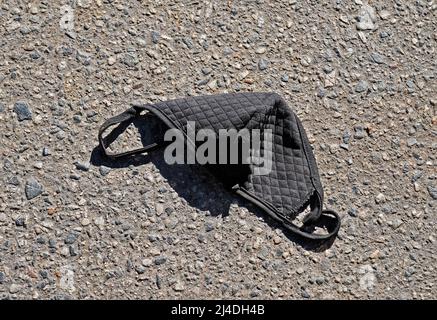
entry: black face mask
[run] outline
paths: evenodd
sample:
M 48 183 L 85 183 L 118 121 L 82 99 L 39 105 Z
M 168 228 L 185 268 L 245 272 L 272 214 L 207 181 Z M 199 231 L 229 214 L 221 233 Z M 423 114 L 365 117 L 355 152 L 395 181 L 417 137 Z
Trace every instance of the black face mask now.
M 189 121 L 195 124 L 195 131 L 210 129 L 219 136 L 219 129 L 247 129 L 251 132 L 257 129 L 263 136 L 269 128 L 272 132 L 271 157 L 271 170 L 266 174 L 256 173 L 256 166 L 244 163 L 240 157 L 237 164 L 207 164 L 208 169 L 225 185 L 229 187 L 238 194 L 263 210 L 280 223 L 288 230 L 307 239 L 320 240 L 330 239 L 337 234 L 340 226 L 340 219 L 337 213 L 331 210 L 322 210 L 323 200 L 323 190 L 314 156 L 301 122 L 280 96 L 274 93 L 236 93 L 193 97 L 143 105 L 135 105 L 124 112 L 106 121 L 101 127 L 99 133 L 99 144 L 107 157 L 120 157 L 152 150 L 162 145 L 162 141 L 138 149 L 116 154 L 110 153 L 107 149 L 103 133 L 108 127 L 120 123 L 128 122 L 140 117 L 141 112 L 148 111 L 155 115 L 169 128 L 179 129 L 184 136 L 187 147 L 195 148 L 199 143 L 190 138 L 187 127 Z M 308 211 L 301 226 L 296 225 L 293 221 L 303 211 Z M 266 142 L 259 144 L 257 152 L 261 154 L 268 152 Z M 315 227 L 326 227 L 327 233 L 314 233 Z

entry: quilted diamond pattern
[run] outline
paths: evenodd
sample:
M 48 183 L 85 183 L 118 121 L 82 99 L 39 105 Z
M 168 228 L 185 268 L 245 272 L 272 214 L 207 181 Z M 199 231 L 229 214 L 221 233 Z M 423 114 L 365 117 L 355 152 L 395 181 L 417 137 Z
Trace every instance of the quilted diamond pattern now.
M 273 133 L 272 159 L 273 163 L 271 172 L 266 175 L 254 175 L 252 170 L 245 181 L 239 186 L 249 193 L 275 209 L 284 216 L 291 217 L 302 211 L 316 190 L 322 198 L 322 191 L 314 157 L 310 148 L 304 131 L 297 117 L 280 96 L 274 93 L 237 93 L 192 97 L 162 102 L 152 105 L 147 105 L 147 109 L 155 109 L 166 116 L 177 128 L 186 131 L 187 121 L 195 121 L 197 130 L 208 128 L 213 130 L 217 133 L 219 129 L 229 129 L 258 128 L 271 129 Z

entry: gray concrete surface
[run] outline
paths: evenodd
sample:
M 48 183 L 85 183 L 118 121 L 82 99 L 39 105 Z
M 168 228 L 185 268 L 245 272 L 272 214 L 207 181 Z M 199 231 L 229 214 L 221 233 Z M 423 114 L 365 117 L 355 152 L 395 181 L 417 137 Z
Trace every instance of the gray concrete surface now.
M 387 299 L 436 299 L 436 215 L 437 183 L 436 179 L 437 5 L 436 1 L 332 1 L 118 1 L 114 0 L 40 1 L 2 0 L 0 6 L 0 297 L 5 299 L 176 298 Z M 124 110 L 131 101 L 151 102 L 190 95 L 238 91 L 274 91 L 284 96 L 302 120 L 314 148 L 326 194 L 326 206 L 338 210 L 343 218 L 343 226 L 333 246 L 319 251 L 286 235 L 275 223 L 216 184 L 201 167 L 171 167 L 162 162 L 159 152 L 126 161 L 109 162 L 95 154 L 97 129 L 105 119 Z M 115 145 L 125 149 L 141 142 L 137 133 L 130 129 Z

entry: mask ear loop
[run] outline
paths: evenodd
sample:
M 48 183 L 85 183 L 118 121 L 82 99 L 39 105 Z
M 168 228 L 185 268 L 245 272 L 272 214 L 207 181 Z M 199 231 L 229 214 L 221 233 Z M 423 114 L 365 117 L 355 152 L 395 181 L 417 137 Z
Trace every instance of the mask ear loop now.
M 341 220 L 337 212 L 329 209 L 322 210 L 322 212 L 318 220 L 313 224 L 304 224 L 301 228 L 292 223 L 287 220 L 281 220 L 282 224 L 286 229 L 307 239 L 316 240 L 326 240 L 330 239 L 335 236 L 338 232 L 341 224 Z M 322 234 L 312 233 L 305 230 L 310 227 L 320 226 L 319 222 L 326 219 L 334 220 L 334 226 L 331 231 L 326 234 Z
M 105 140 L 103 137 L 103 133 L 110 127 L 117 124 L 124 123 L 130 121 L 135 118 L 140 116 L 140 113 L 145 109 L 140 106 L 133 106 L 125 111 L 105 121 L 102 125 L 99 130 L 98 136 L 99 144 L 105 155 L 109 157 L 116 158 L 130 155 L 137 154 L 153 150 L 159 147 L 158 143 L 152 143 L 144 147 L 119 153 L 113 153 L 108 150 L 109 145 L 106 145 Z
M 336 235 L 337 235 L 341 225 L 341 221 L 340 217 L 336 211 L 331 209 L 323 209 L 321 214 L 318 220 L 315 221 L 313 225 L 316 225 L 323 220 L 328 219 L 333 220 L 334 226 L 331 231 L 327 234 L 320 235 L 314 234 L 310 234 L 313 236 L 323 236 L 321 237 L 317 237 L 314 239 L 328 239 Z
M 319 219 L 321 214 L 322 214 L 322 200 L 321 196 L 317 190 L 315 190 L 309 201 L 310 212 L 303 218 L 303 223 L 305 224 L 309 224 L 313 223 Z
M 341 220 L 337 212 L 331 209 L 322 209 L 322 201 L 319 193 L 316 190 L 310 202 L 311 211 L 303 220 L 303 228 L 311 228 L 316 226 L 320 226 L 321 222 L 328 217 L 334 220 L 334 226 L 331 231 L 327 234 L 321 236 L 329 238 L 337 234 L 340 228 Z M 317 237 L 317 234 L 310 234 Z M 329 228 L 326 226 L 327 230 Z
M 341 224 L 341 220 L 337 212 L 333 210 L 323 210 L 317 219 L 311 220 L 300 227 L 293 223 L 282 214 L 273 206 L 265 202 L 242 188 L 237 184 L 231 189 L 239 195 L 248 200 L 266 212 L 270 216 L 277 221 L 287 230 L 306 239 L 319 241 L 330 239 L 338 233 Z M 323 220 L 327 219 L 334 220 L 334 227 L 329 229 L 327 234 L 320 234 L 309 232 L 306 229 L 317 226 L 324 226 L 328 229 L 327 224 L 322 224 Z

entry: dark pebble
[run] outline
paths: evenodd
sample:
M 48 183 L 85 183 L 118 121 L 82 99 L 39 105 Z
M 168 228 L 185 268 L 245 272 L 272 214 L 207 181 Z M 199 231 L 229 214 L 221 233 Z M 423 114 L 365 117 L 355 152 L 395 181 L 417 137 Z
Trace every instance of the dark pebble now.
M 40 244 L 45 244 L 46 242 L 46 240 L 42 237 L 38 237 L 37 239 L 37 243 Z
M 56 248 L 56 240 L 54 239 L 49 239 L 49 242 L 48 243 L 50 248 Z
M 49 149 L 47 147 L 43 147 L 42 154 L 44 156 L 48 156 L 50 153 Z
M 68 234 L 64 240 L 64 243 L 67 244 L 72 244 L 77 240 L 78 236 L 78 235 L 74 233 L 69 233 L 71 234 Z
M 20 217 L 22 218 L 17 218 L 15 221 L 16 226 L 23 227 L 25 227 L 26 224 L 25 219 L 26 218 L 24 218 Z
M 303 298 L 307 299 L 311 298 L 310 297 L 309 293 L 305 290 L 302 290 L 301 294 Z
M 261 58 L 258 63 L 258 67 L 260 71 L 267 69 L 268 65 L 269 65 L 269 61 L 265 59 Z
M 25 194 L 27 199 L 30 200 L 38 196 L 43 192 L 43 188 L 42 186 L 35 178 L 31 177 L 27 180 L 25 187 Z
M 183 38 L 182 41 L 186 46 L 189 50 L 190 49 L 193 47 L 193 43 L 191 39 L 189 38 Z
M 160 38 L 160 33 L 156 31 L 152 31 L 151 34 L 152 43 L 157 44 L 159 42 Z
M 76 245 L 71 245 L 70 247 L 69 245 L 69 250 L 70 256 L 78 256 L 79 253 L 78 248 Z
M 14 111 L 17 115 L 18 121 L 31 120 L 32 118 L 32 113 L 27 103 L 25 102 L 16 102 L 14 106 Z
M 143 274 L 146 270 L 146 268 L 142 266 L 137 266 L 135 269 L 138 274 Z
M 46 270 L 42 270 L 38 273 L 40 273 L 40 275 L 43 279 L 47 279 L 48 277 L 48 272 Z
M 435 200 L 437 200 L 437 188 L 430 185 L 427 188 L 428 191 L 431 197 Z
M 160 265 L 164 264 L 167 260 L 167 258 L 163 256 L 160 256 L 156 258 L 155 259 L 154 261 L 155 265 Z
M 162 285 L 162 281 L 160 276 L 158 275 L 156 275 L 156 277 L 155 282 L 158 289 L 161 289 Z
M 353 217 L 357 217 L 358 216 L 357 211 L 355 208 L 352 208 L 348 210 L 348 214 Z

